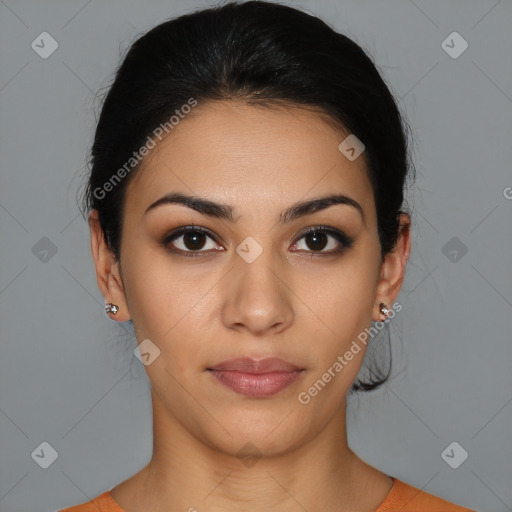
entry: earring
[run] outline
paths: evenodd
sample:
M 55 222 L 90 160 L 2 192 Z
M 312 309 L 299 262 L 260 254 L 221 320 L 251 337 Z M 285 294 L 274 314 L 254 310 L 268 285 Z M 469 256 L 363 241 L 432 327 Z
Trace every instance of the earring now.
M 106 314 L 111 313 L 114 315 L 118 312 L 119 308 L 118 305 L 116 305 L 112 303 L 106 303 L 105 307 L 106 309 Z
M 382 302 L 379 305 L 380 312 L 386 316 L 387 317 L 390 311 L 386 304 Z

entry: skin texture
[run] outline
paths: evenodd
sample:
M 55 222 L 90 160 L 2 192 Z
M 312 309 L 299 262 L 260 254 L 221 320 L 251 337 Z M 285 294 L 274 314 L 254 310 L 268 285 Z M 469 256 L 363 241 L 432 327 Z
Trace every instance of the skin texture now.
M 285 511 L 309 510 L 374 511 L 392 488 L 391 478 L 362 461 L 346 444 L 346 395 L 364 361 L 364 348 L 305 406 L 297 400 L 298 393 L 306 390 L 349 348 L 353 340 L 374 321 L 384 320 L 378 303 L 393 304 L 400 291 L 410 250 L 410 219 L 405 213 L 401 218 L 402 230 L 396 249 L 381 261 L 374 199 L 363 156 L 350 162 L 337 148 L 345 136 L 319 115 L 299 108 L 267 108 L 234 101 L 202 103 L 145 157 L 141 167 L 127 186 L 120 262 L 106 246 L 94 209 L 90 214 L 91 246 L 99 286 L 106 300 L 120 306 L 114 320 L 133 322 L 138 343 L 148 337 L 160 350 L 160 356 L 145 368 L 152 386 L 154 450 L 150 463 L 130 479 L 113 488 L 112 496 L 126 512 L 195 510 Z M 305 369 L 298 381 L 270 398 L 248 398 L 220 384 L 205 368 L 240 355 L 258 359 L 275 355 Z M 149 205 L 169 192 L 183 192 L 234 206 L 236 222 L 212 218 L 179 204 L 161 206 L 144 213 Z M 278 221 L 281 211 L 297 202 L 334 193 L 344 193 L 361 204 L 365 219 L 350 205 L 335 205 L 283 225 Z M 192 224 L 211 230 L 216 238 L 206 236 L 198 257 L 186 257 L 170 252 L 160 242 L 175 228 Z M 320 250 L 309 237 L 301 237 L 306 228 L 322 224 L 344 232 L 355 241 L 341 253 L 325 254 L 339 246 L 339 242 L 328 233 Z M 235 250 L 249 236 L 263 248 L 261 255 L 249 264 Z M 249 442 L 260 457 L 253 466 L 245 466 L 236 453 Z M 177 250 L 191 250 L 182 237 L 171 242 Z

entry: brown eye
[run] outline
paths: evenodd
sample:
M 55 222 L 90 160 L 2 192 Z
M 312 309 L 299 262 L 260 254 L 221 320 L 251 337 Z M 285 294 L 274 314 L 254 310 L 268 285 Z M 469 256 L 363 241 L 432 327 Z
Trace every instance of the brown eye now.
M 314 251 L 321 251 L 325 248 L 329 241 L 328 238 L 330 236 L 320 231 L 312 231 L 305 235 L 304 239 L 309 248 Z
M 183 238 L 183 242 L 182 242 L 186 249 L 194 251 L 195 250 L 200 250 L 205 244 L 205 239 L 208 237 L 205 234 L 197 232 L 187 232 L 180 236 Z
M 169 251 L 187 256 L 195 256 L 214 250 L 219 250 L 218 247 L 209 231 L 198 227 L 182 227 L 166 236 L 162 243 Z M 207 241 L 211 239 L 211 243 Z
M 338 253 L 351 246 L 354 241 L 344 233 L 333 228 L 319 227 L 314 227 L 301 235 L 299 241 L 304 240 L 305 250 L 308 251 L 317 252 L 321 254 L 327 254 Z M 297 241 L 294 245 L 295 246 L 299 245 Z

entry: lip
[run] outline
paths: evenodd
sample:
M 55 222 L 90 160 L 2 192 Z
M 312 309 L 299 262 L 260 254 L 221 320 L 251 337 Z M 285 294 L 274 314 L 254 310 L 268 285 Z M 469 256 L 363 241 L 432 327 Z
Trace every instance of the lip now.
M 306 371 L 280 358 L 274 357 L 269 357 L 259 360 L 252 359 L 252 358 L 243 357 L 225 361 L 207 369 L 215 379 L 232 390 L 240 394 L 254 398 L 271 396 L 279 392 L 292 384 Z
M 278 357 L 269 357 L 257 360 L 249 357 L 240 357 L 233 359 L 224 361 L 207 369 L 210 370 L 230 371 L 230 370 L 255 374 L 261 374 L 275 372 L 292 372 L 302 369 Z

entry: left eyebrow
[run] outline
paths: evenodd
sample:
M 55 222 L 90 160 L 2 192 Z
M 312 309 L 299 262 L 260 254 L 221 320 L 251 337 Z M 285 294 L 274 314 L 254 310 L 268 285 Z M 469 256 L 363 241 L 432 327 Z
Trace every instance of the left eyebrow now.
M 145 210 L 144 214 L 153 209 L 159 206 L 171 204 L 180 204 L 208 216 L 227 220 L 231 222 L 236 222 L 234 219 L 235 209 L 233 206 L 214 202 L 205 198 L 178 193 L 169 193 L 154 202 Z M 363 209 L 357 201 L 347 195 L 341 194 L 335 194 L 295 203 L 290 207 L 281 212 L 279 220 L 283 225 L 299 218 L 330 207 L 334 205 L 347 205 L 356 209 L 360 214 L 364 224 L 365 218 Z

